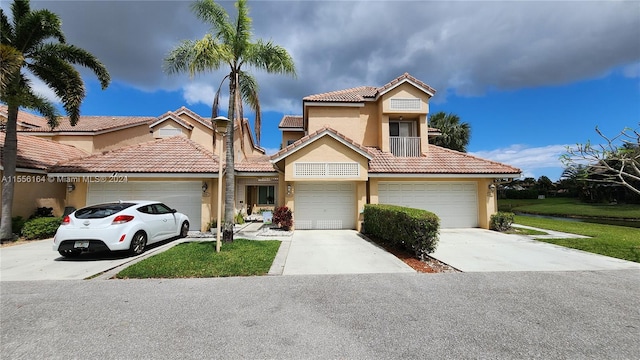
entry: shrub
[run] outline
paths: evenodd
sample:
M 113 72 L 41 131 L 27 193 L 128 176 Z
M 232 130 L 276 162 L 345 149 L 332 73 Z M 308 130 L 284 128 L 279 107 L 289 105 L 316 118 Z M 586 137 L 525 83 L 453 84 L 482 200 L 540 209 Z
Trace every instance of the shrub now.
M 515 214 L 510 212 L 498 212 L 492 215 L 491 214 L 490 225 L 490 229 L 502 232 L 509 230 L 514 221 Z
M 242 213 L 242 211 L 241 209 L 235 217 L 235 223 L 238 224 L 244 224 L 245 222 L 244 217 Z
M 366 233 L 372 235 L 375 239 L 390 243 L 395 246 L 402 247 L 414 252 L 416 257 L 424 261 L 426 255 L 435 251 L 438 239 L 439 224 L 440 220 L 436 215 L 428 211 L 423 210 L 390 205 L 385 205 L 367 204 L 364 210 L 364 226 Z
M 29 218 L 30 219 L 38 218 L 43 217 L 54 217 L 53 212 L 53 208 L 51 207 L 38 207 L 36 210 Z
M 27 239 L 43 239 L 53 237 L 61 223 L 62 219 L 57 217 L 43 217 L 39 218 L 35 218 L 27 221 L 24 225 L 22 231 L 22 235 Z
M 14 216 L 16 217 L 12 217 L 12 231 L 16 234 L 20 235 L 26 221 L 22 216 Z
M 276 208 L 273 214 L 273 222 L 279 227 L 286 231 L 290 230 L 293 225 L 292 211 L 286 206 L 281 206 Z

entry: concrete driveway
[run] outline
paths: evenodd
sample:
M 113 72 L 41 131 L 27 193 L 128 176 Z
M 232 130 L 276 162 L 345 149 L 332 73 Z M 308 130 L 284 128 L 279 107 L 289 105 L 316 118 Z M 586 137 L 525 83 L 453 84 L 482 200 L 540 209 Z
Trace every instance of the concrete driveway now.
M 355 230 L 296 230 L 289 244 L 283 242 L 283 246 L 289 245 L 282 275 L 335 274 L 393 273 L 411 273 L 416 271 L 385 250 L 363 238 Z
M 623 260 L 563 247 L 534 240 L 529 236 L 505 234 L 493 231 L 481 229 L 441 229 L 439 242 L 436 251 L 431 256 L 464 272 L 528 271 L 560 271 L 640 269 L 640 264 Z M 555 233 L 549 236 L 562 237 L 570 237 L 570 234 Z
M 52 239 L 33 241 L 23 244 L 0 248 L 0 281 L 64 280 L 80 280 L 104 272 L 119 266 L 151 255 L 168 247 L 173 246 L 174 242 L 155 244 L 150 246 L 146 252 L 136 257 L 130 257 L 125 254 L 111 254 L 107 253 L 93 254 L 86 254 L 74 259 L 68 259 L 61 256 L 57 252 L 52 250 Z

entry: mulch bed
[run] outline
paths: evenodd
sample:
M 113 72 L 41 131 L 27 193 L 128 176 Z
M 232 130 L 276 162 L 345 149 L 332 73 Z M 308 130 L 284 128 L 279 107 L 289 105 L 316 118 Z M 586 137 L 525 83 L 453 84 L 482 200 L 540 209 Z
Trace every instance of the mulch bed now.
M 396 248 L 388 244 L 382 243 L 376 243 L 392 254 L 404 262 L 418 272 L 423 273 L 443 273 L 460 272 L 460 271 L 452 267 L 433 258 L 429 257 L 424 261 L 415 258 L 413 254 L 406 250 Z

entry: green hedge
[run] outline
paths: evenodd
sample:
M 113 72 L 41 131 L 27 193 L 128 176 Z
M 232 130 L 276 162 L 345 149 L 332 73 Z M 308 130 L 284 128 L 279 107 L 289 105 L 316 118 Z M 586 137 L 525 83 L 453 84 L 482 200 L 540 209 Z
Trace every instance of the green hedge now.
M 427 254 L 434 252 L 437 244 L 440 220 L 436 215 L 428 211 L 423 210 L 390 205 L 367 204 L 364 210 L 364 228 L 365 232 L 373 237 L 394 245 L 394 246 L 403 247 L 415 253 L 416 257 L 423 260 Z
M 515 218 L 515 214 L 510 212 L 498 212 L 492 215 L 491 214 L 490 225 L 490 229 L 502 232 L 506 231 L 510 229 L 513 223 Z
M 56 217 L 43 217 L 39 218 L 35 218 L 27 221 L 24 225 L 22 231 L 22 235 L 27 239 L 44 239 L 49 238 L 54 236 L 57 230 L 61 223 L 62 218 Z

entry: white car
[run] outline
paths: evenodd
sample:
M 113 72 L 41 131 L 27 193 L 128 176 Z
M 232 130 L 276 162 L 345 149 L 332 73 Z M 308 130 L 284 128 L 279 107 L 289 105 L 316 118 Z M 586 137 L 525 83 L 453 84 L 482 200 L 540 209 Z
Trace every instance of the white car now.
M 111 251 L 127 250 L 133 255 L 138 255 L 144 252 L 146 245 L 176 237 L 186 237 L 189 229 L 189 220 L 187 216 L 172 209 L 162 203 L 151 201 L 121 201 L 110 203 L 98 204 L 79 209 L 68 215 L 64 218 L 54 237 L 53 250 L 66 257 L 76 257 L 84 252 Z

